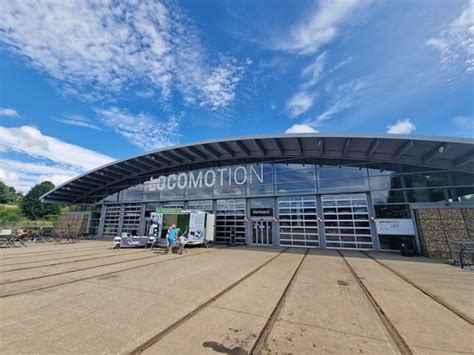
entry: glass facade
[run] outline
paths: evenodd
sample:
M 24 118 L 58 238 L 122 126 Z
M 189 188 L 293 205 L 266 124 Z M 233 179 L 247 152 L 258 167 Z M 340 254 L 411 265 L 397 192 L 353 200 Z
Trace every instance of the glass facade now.
M 278 212 L 280 228 L 280 246 L 292 246 L 315 247 L 319 247 L 318 224 L 318 220 L 315 196 L 307 195 L 309 196 L 300 196 L 278 197 Z
M 123 233 L 127 233 L 133 235 L 138 235 L 140 225 L 141 215 L 141 205 L 137 204 L 132 204 L 130 205 L 125 205 L 124 208 L 123 220 L 122 231 Z
M 411 219 L 410 203 L 474 201 L 474 175 L 455 171 L 430 170 L 393 164 L 350 163 L 341 161 L 324 161 L 296 158 L 291 160 L 223 166 L 216 166 L 206 169 L 178 171 L 159 176 L 150 176 L 148 181 L 141 184 L 123 186 L 122 190 L 104 198 L 100 221 L 96 218 L 94 227 L 97 234 L 110 237 L 118 235 L 122 232 L 135 233 L 145 230 L 142 223 L 158 207 L 177 207 L 210 212 L 216 215 L 216 242 L 221 243 L 235 242 L 241 244 L 252 244 L 253 223 L 257 220 L 251 211 L 256 208 L 266 208 L 265 228 L 271 232 L 271 239 L 274 246 L 290 246 L 359 249 L 394 249 L 398 245 L 397 236 L 376 236 L 375 221 L 379 219 Z
M 326 248 L 359 249 L 373 249 L 373 245 L 368 206 L 367 198 L 365 194 L 353 194 L 349 195 L 343 194 L 337 195 L 323 195 L 322 200 L 324 227 L 324 231 L 326 238 Z
M 121 209 L 121 205 L 106 205 L 104 213 L 104 223 L 102 235 L 107 236 L 114 237 L 122 233 L 119 227 L 120 221 Z
M 245 244 L 246 242 L 245 224 L 246 214 L 246 203 L 245 199 L 224 199 L 216 201 L 216 242 L 225 243 L 234 242 L 238 244 Z

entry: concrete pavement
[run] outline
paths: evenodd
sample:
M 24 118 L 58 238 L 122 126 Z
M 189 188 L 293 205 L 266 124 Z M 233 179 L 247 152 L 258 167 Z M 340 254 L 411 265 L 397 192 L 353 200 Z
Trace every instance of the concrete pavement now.
M 304 260 L 276 313 L 275 321 L 267 328 L 269 318 L 303 257 L 304 249 L 291 249 L 282 253 L 281 249 L 252 248 L 190 249 L 186 256 L 164 255 L 161 250 L 110 250 L 111 243 L 93 241 L 68 245 L 39 244 L 26 248 L 0 250 L 0 352 L 6 354 L 127 353 L 146 343 L 174 324 L 180 325 L 149 345 L 145 353 L 248 353 L 264 328 L 268 330 L 263 352 L 291 353 L 386 354 L 399 352 L 377 313 L 350 272 L 342 257 L 335 251 L 311 250 Z M 362 253 L 343 251 L 346 258 L 379 305 L 414 353 L 435 353 L 474 352 L 471 325 Z M 420 258 L 404 258 L 387 254 L 377 254 L 376 257 L 417 284 L 439 295 L 444 301 L 472 315 L 472 292 L 474 272 Z

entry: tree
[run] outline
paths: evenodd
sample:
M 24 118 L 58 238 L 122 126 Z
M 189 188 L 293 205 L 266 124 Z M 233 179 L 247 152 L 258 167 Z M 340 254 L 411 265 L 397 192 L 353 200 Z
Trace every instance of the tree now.
M 0 180 L 0 203 L 4 204 L 12 202 L 15 202 L 17 199 L 17 194 L 14 188 L 14 187 L 9 186 L 4 183 Z
M 54 188 L 54 184 L 49 181 L 44 181 L 39 184 L 34 186 L 24 197 L 20 205 L 22 213 L 27 217 L 31 219 L 37 219 L 51 214 L 55 214 L 59 213 L 59 206 L 50 204 L 41 203 L 39 199 L 41 196 Z

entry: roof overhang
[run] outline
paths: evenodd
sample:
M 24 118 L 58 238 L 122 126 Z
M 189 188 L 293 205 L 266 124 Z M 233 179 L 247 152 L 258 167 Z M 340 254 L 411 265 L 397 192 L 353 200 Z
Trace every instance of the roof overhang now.
M 190 144 L 177 145 L 144 153 L 110 163 L 92 170 L 72 179 L 57 187 L 41 197 L 41 201 L 51 203 L 77 204 L 98 202 L 103 196 L 123 189 L 125 185 L 131 186 L 147 180 L 151 174 L 155 175 L 176 171 L 247 162 L 267 162 L 289 158 L 316 159 L 321 162 L 346 161 L 368 164 L 376 168 L 376 164 L 392 163 L 433 169 L 452 170 L 474 173 L 474 140 L 465 138 L 441 137 L 423 137 L 403 135 L 387 135 L 325 134 L 309 133 L 307 134 L 287 134 L 241 137 L 206 141 Z

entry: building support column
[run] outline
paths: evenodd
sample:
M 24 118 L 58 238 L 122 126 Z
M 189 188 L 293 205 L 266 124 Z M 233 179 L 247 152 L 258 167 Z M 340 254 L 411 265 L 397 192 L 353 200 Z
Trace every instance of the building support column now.
M 322 200 L 321 195 L 317 195 L 315 196 L 316 200 L 316 204 L 317 224 L 318 231 L 319 245 L 321 249 L 326 249 L 326 242 L 324 228 L 323 209 L 322 204 Z
M 365 193 L 367 197 L 367 201 L 369 216 L 369 221 L 370 227 L 373 243 L 373 247 L 375 251 L 379 251 L 381 250 L 379 237 L 376 229 L 375 214 L 374 208 L 370 192 Z
M 103 232 L 105 220 L 106 209 L 106 205 L 104 204 L 102 204 L 101 209 L 99 221 L 99 224 L 97 232 L 98 237 L 103 237 Z

